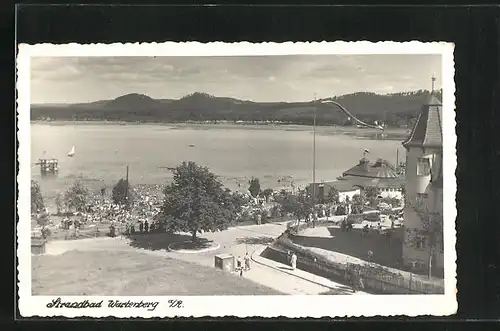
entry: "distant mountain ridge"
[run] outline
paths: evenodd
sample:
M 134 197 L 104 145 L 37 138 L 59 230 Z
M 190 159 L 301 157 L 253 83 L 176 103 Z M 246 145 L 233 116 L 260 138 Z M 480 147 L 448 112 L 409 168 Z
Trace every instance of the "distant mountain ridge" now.
M 326 105 L 319 105 L 313 102 L 258 102 L 243 100 L 227 97 L 217 97 L 205 93 L 195 92 L 179 99 L 154 99 L 144 94 L 134 93 L 124 95 L 111 100 L 101 100 L 93 102 L 64 105 L 31 105 L 31 120 L 100 120 L 117 121 L 162 122 L 210 121 L 257 122 L 264 122 L 269 121 L 296 124 L 312 124 L 314 110 L 316 110 L 318 124 L 336 124 L 345 125 L 350 123 L 349 119 L 339 112 Z M 333 100 L 341 104 L 355 116 L 367 122 L 379 121 L 396 126 L 405 126 L 414 119 L 423 105 L 429 98 L 431 92 L 424 90 L 417 91 L 382 95 L 368 92 L 359 92 L 320 100 Z M 441 100 L 441 91 L 437 91 L 437 97 Z

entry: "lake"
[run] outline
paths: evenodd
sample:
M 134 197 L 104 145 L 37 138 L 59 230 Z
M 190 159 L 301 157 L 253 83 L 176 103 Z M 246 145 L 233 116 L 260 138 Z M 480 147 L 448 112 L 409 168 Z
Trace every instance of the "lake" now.
M 226 186 L 233 190 L 240 184 L 243 188 L 252 176 L 259 178 L 263 188 L 278 188 L 284 185 L 278 180 L 285 176 L 293 176 L 294 183 L 302 185 L 312 181 L 313 137 L 311 126 L 273 126 L 189 124 L 169 125 L 149 124 L 60 123 L 31 123 L 31 167 L 32 179 L 38 180 L 45 196 L 52 197 L 79 178 L 93 188 L 110 186 L 126 175 L 126 166 L 129 165 L 129 176 L 131 184 L 156 184 L 167 183 L 171 178 L 171 172 L 165 167 L 174 167 L 183 161 L 192 161 L 210 168 Z M 365 135 L 365 129 L 348 133 L 336 128 L 318 128 L 316 136 L 316 181 L 333 180 L 344 171 L 356 164 L 363 155 L 363 149 L 370 149 L 369 159 L 383 158 L 395 164 L 397 151 L 399 149 L 399 161 L 404 160 L 405 154 L 401 137 L 394 139 L 378 139 L 373 135 Z M 39 167 L 35 163 L 40 158 L 59 158 L 59 175 L 55 178 L 41 178 Z M 66 154 L 75 145 L 75 156 L 71 158 Z

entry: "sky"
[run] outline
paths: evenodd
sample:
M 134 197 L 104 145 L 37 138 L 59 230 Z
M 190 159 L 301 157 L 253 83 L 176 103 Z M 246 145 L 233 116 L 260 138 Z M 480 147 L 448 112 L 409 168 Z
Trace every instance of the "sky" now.
M 73 103 L 109 100 L 130 93 L 141 93 L 157 99 L 177 99 L 195 92 L 201 92 L 223 97 L 231 97 L 243 100 L 267 102 L 276 101 L 291 102 L 312 100 L 316 97 L 323 98 L 357 92 L 370 92 L 382 94 L 411 91 L 422 89 L 431 90 L 431 76 L 436 76 L 436 88 L 441 88 L 441 55 L 292 55 L 286 56 L 190 57 L 31 57 L 31 104 L 54 103 Z

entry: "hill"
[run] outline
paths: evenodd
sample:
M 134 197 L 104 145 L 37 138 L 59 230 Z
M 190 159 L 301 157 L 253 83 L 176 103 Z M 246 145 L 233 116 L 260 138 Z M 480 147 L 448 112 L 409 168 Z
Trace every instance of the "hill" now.
M 317 125 L 347 125 L 351 123 L 341 112 L 334 110 L 329 106 L 323 105 L 318 106 L 313 102 L 256 102 L 224 97 L 219 97 L 197 92 L 177 100 L 167 99 L 154 99 L 146 95 L 134 93 L 121 96 L 113 100 L 105 100 L 84 104 L 62 105 L 31 105 L 31 120 L 94 120 L 156 122 L 221 121 L 244 122 L 256 122 L 273 121 L 285 123 L 312 125 L 314 109 L 317 109 Z M 410 125 L 429 96 L 430 91 L 420 90 L 419 91 L 382 95 L 366 92 L 355 93 L 324 99 L 337 101 L 350 111 L 353 115 L 366 122 L 372 123 L 376 121 L 383 122 L 390 126 L 401 126 Z M 441 91 L 438 96 L 441 100 Z

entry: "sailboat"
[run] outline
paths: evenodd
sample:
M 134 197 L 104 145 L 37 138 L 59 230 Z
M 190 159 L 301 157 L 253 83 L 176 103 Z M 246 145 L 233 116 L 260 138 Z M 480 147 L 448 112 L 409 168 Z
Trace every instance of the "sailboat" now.
M 75 148 L 73 145 L 72 149 L 68 152 L 68 157 L 73 157 L 75 154 Z

